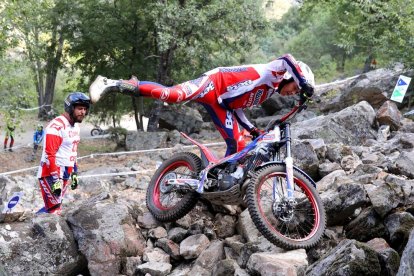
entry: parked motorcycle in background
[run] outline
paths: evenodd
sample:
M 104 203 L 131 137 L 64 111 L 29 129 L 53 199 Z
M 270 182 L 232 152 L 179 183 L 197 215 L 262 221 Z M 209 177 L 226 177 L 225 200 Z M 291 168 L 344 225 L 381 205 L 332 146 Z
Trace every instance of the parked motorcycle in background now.
M 94 127 L 91 131 L 90 133 L 92 137 L 93 136 L 104 135 L 105 133 L 105 132 L 100 126 L 96 125 L 94 125 Z

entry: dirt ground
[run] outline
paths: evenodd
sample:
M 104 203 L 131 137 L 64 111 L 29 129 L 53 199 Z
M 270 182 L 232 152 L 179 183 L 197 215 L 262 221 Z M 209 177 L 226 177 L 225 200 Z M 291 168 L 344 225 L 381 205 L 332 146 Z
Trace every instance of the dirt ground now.
M 13 150 L 13 152 L 1 150 L 0 155 L 0 173 L 2 173 L 20 170 L 24 170 L 24 174 L 36 173 L 40 160 L 42 149 L 43 148 L 39 147 L 32 161 L 33 148 L 27 146 L 25 147 L 18 147 Z M 108 151 L 108 149 L 115 148 L 115 144 L 108 139 L 86 139 L 82 140 L 79 149 L 78 156 L 86 156 L 94 153 L 98 153 Z M 116 162 L 115 157 L 96 157 L 86 162 L 79 160 L 83 170 L 87 170 L 96 167 L 109 164 L 112 162 Z M 95 145 L 102 145 L 102 148 L 98 147 Z M 25 169 L 34 168 L 31 170 L 25 170 Z
M 27 116 L 23 120 L 15 135 L 15 141 L 12 152 L 4 151 L 1 147 L 0 154 L 0 174 L 13 172 L 12 175 L 27 174 L 36 174 L 39 165 L 42 148 L 38 148 L 33 160 L 32 159 L 33 150 L 32 139 L 35 127 L 38 122 L 31 116 Z M 108 138 L 100 138 L 96 139 L 90 135 L 90 131 L 94 126 L 87 122 L 82 122 L 81 127 L 81 141 L 78 150 L 78 158 L 88 156 L 92 154 L 119 151 L 124 151 L 124 149 L 116 149 L 116 144 Z M 130 161 L 140 158 L 140 154 L 126 154 L 124 155 L 98 156 L 91 158 L 78 159 L 79 171 L 81 172 L 100 167 L 117 165 L 122 166 L 126 166 Z M 211 149 L 219 156 L 223 156 L 225 148 L 224 145 L 221 149 L 217 148 Z M 0 123 L 1 131 L 1 142 L 4 138 L 4 126 Z M 47 122 L 40 122 L 46 127 Z M 194 150 L 195 154 L 200 151 Z M 213 142 L 223 142 L 221 140 Z M 148 164 L 152 167 L 153 164 Z

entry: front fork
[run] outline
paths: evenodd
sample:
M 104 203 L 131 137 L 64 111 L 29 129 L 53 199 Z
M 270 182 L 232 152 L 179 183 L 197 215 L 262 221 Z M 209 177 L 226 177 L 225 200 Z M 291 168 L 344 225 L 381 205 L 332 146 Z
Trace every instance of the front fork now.
M 286 181 L 287 197 L 288 201 L 294 202 L 295 201 L 294 194 L 294 186 L 293 165 L 293 159 L 291 155 L 291 143 L 290 128 L 290 124 L 286 123 L 284 127 L 285 138 L 286 142 L 286 155 L 285 159 L 286 173 Z M 273 186 L 273 199 L 276 201 L 280 201 L 280 197 L 277 192 L 276 188 L 278 183 L 275 182 L 279 181 L 275 177 L 274 181 Z

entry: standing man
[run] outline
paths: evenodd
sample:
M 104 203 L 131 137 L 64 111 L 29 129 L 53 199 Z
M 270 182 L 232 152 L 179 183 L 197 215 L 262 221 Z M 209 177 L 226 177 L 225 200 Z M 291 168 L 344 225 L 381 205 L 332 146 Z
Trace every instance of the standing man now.
M 7 149 L 7 145 L 9 137 L 10 137 L 9 151 L 11 152 L 13 151 L 12 148 L 14 144 L 14 131 L 16 127 L 16 120 L 14 111 L 10 111 L 8 115 L 6 121 L 6 132 L 4 142 L 4 148 L 5 152 Z
M 81 92 L 75 92 L 68 95 L 64 102 L 64 108 L 65 112 L 51 121 L 46 128 L 45 133 L 41 161 L 37 176 L 45 206 L 37 212 L 54 213 L 60 214 L 62 199 L 65 193 L 70 178 L 71 182 L 71 190 L 76 189 L 78 184 L 77 173 L 77 148 L 80 141 L 80 129 L 78 123 L 81 123 L 88 113 L 90 106 L 90 98 Z

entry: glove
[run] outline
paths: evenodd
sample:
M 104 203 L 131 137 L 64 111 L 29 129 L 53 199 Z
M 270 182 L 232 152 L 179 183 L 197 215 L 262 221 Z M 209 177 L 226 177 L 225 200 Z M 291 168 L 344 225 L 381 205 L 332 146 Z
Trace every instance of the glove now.
M 71 175 L 71 189 L 74 190 L 77 188 L 78 184 L 78 176 L 76 172 L 73 172 Z
M 51 186 L 51 190 L 54 196 L 59 197 L 61 193 L 62 189 L 62 182 L 59 178 L 58 180 L 53 182 Z
M 308 83 L 306 82 L 301 85 L 301 90 L 305 97 L 306 96 L 308 98 L 312 97 L 312 96 L 314 93 L 314 87 Z
M 254 128 L 250 130 L 250 135 L 251 135 L 253 140 L 254 140 L 259 136 L 264 133 L 264 131 L 259 129 L 255 127 Z

